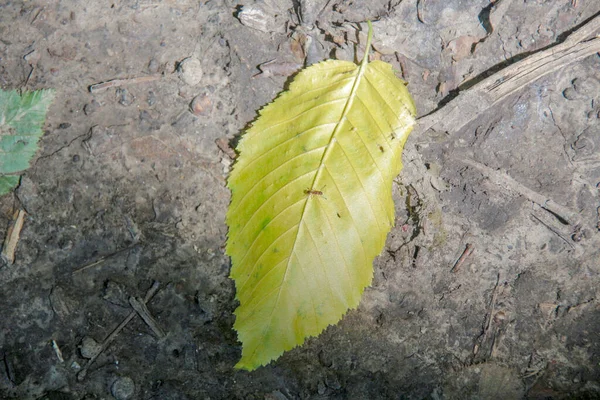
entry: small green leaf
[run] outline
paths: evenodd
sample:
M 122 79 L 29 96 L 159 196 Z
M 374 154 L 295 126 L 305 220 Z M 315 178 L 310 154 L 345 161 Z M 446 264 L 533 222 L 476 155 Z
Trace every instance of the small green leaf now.
M 366 55 L 361 65 L 343 61 L 325 61 L 301 71 L 292 83 L 290 89 L 261 111 L 259 117 L 241 139 L 238 147 L 239 155 L 228 182 L 233 197 L 226 217 L 229 228 L 227 251 L 232 260 L 231 276 L 235 281 L 239 306 L 235 312 L 236 320 L 234 327 L 242 344 L 242 357 L 236 367 L 252 370 L 277 358 L 285 351 L 303 343 L 307 337 L 319 335 L 328 325 L 337 323 L 348 310 L 357 307 L 365 287 L 370 285 L 373 273 L 372 261 L 383 249 L 387 235 L 394 222 L 394 206 L 391 194 L 392 182 L 402 168 L 401 151 L 415 121 L 414 103 L 403 82 L 394 75 L 391 65 L 377 60 L 369 64 Z
M 38 148 L 38 141 L 43 133 L 42 129 L 48 108 L 54 96 L 54 90 L 43 90 L 31 92 L 26 92 L 21 95 L 16 91 L 0 91 L 0 177 L 3 181 L 0 185 L 0 195 L 5 194 L 17 184 L 20 176 L 6 176 L 29 168 L 31 160 Z

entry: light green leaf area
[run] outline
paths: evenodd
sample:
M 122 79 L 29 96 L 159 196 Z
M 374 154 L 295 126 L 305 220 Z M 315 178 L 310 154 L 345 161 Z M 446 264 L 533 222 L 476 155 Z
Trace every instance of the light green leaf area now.
M 259 117 L 241 139 L 238 146 L 239 156 L 228 182 L 233 197 L 227 216 L 229 231 L 227 251 L 232 260 L 231 276 L 235 281 L 239 304 L 234 327 L 242 344 L 242 357 L 236 367 L 251 370 L 278 358 L 283 352 L 303 343 L 307 337 L 319 335 L 328 325 L 337 323 L 348 310 L 357 307 L 363 291 L 372 281 L 374 259 L 383 249 L 386 237 L 394 222 L 394 206 L 391 193 L 392 181 L 401 170 L 401 151 L 415 120 L 415 107 L 404 82 L 394 75 L 391 65 L 378 61 L 368 63 L 365 59 L 360 66 L 350 62 L 329 60 L 312 66 L 299 73 L 286 92 L 261 111 Z
M 19 182 L 20 180 L 20 176 L 18 175 L 3 175 L 5 176 L 0 176 L 0 195 L 3 195 L 10 192 Z
M 47 110 L 54 97 L 54 90 L 43 90 L 25 93 L 21 95 L 16 91 L 0 91 L 0 195 L 8 193 L 19 181 L 19 176 L 6 175 L 22 171 L 29 168 L 31 160 L 38 148 L 38 141 L 42 134 L 42 129 L 46 116 Z

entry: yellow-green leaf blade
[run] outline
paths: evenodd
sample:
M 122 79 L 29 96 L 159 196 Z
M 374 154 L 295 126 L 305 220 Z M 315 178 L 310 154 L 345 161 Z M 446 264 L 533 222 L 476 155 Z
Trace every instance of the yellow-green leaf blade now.
M 236 311 L 235 327 L 243 347 L 239 368 L 253 369 L 278 357 L 285 351 L 303 343 L 306 337 L 318 335 L 328 325 L 336 323 L 348 310 L 357 306 L 364 288 L 371 284 L 373 259 L 381 252 L 394 219 L 394 209 L 391 193 L 392 180 L 400 172 L 402 147 L 414 123 L 414 105 L 403 82 L 396 78 L 388 64 L 377 62 L 359 65 L 341 61 L 327 61 L 308 68 L 300 73 L 286 92 L 260 112 L 259 118 L 241 140 L 238 148 L 240 156 L 229 179 L 232 200 L 226 220 L 230 228 L 227 250 L 232 259 L 231 277 L 235 280 L 240 305 Z

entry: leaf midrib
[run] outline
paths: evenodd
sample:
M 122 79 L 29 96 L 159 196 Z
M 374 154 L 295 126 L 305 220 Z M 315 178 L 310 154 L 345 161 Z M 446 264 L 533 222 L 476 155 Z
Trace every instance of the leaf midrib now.
M 358 69 L 355 80 L 341 115 L 332 133 L 331 138 L 324 153 L 311 186 L 310 190 L 314 190 L 321 176 L 325 164 L 328 159 L 337 140 L 337 136 L 346 117 L 353 104 L 354 100 L 357 95 L 358 88 L 363 77 L 368 63 L 368 51 L 367 51 Z M 300 220 L 297 228 L 296 235 L 285 269 L 284 275 L 281 282 L 273 308 L 269 317 L 269 323 L 265 327 L 263 332 L 267 332 L 272 323 L 273 316 L 279 302 L 284 285 L 287 279 L 292 258 L 295 253 L 296 247 L 301 226 L 304 222 L 308 205 L 312 199 L 310 195 L 307 195 Z M 253 358 L 259 348 L 255 348 L 250 358 Z

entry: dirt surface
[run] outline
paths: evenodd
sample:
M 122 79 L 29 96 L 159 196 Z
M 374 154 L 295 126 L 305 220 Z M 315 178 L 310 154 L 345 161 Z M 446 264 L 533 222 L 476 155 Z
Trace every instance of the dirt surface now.
M 432 132 L 411 136 L 405 150 L 405 169 L 395 185 L 397 220 L 382 255 L 376 259 L 373 286 L 365 291 L 360 307 L 321 335 L 252 373 L 232 369 L 242 353 L 233 328 L 234 284 L 228 277 L 230 263 L 223 250 L 227 229 L 223 219 L 230 199 L 225 184 L 231 161 L 228 144 L 286 84 L 290 74 L 303 63 L 302 29 L 315 37 L 308 58 L 360 59 L 358 23 L 374 19 L 376 56 L 392 64 L 406 79 L 422 116 L 453 98 L 460 86 L 563 39 L 566 34 L 600 12 L 597 0 L 311 1 L 302 11 L 291 1 L 186 0 L 95 2 L 71 0 L 0 1 L 0 88 L 56 89 L 38 156 L 13 195 L 0 199 L 0 220 L 7 227 L 16 206 L 28 211 L 13 265 L 0 266 L 0 397 L 10 399 L 416 399 L 528 399 L 600 398 L 600 234 L 598 230 L 600 199 L 600 57 L 596 54 L 533 82 L 456 133 Z M 146 308 L 166 335 L 162 338 L 136 315 L 91 365 L 87 365 L 97 346 L 132 312 L 130 297 L 143 298 L 155 280 L 161 286 Z M 572 212 L 576 220 L 566 221 L 523 196 L 516 188 L 525 187 Z M 91 90 L 89 86 L 114 79 L 145 78 L 125 85 Z M 511 187 L 495 185 L 489 171 L 510 177 Z M 474 252 L 454 266 L 468 244 Z M 257 68 L 274 59 L 274 68 Z

